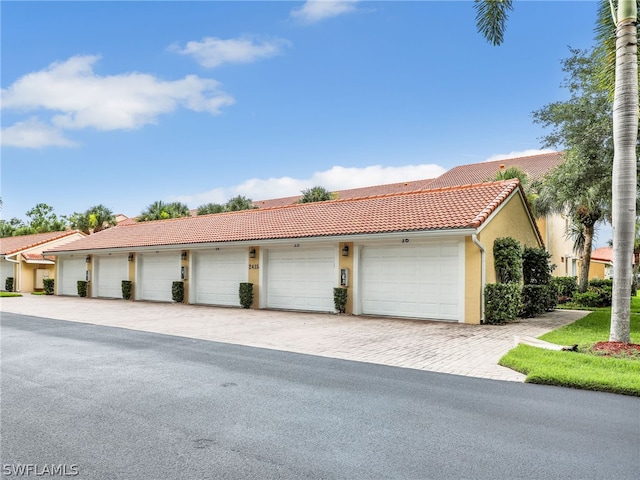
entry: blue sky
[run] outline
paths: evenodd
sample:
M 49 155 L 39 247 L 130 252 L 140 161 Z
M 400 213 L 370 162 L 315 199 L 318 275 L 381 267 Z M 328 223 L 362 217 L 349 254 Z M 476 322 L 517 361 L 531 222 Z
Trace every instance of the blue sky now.
M 238 194 L 257 200 L 298 194 L 301 190 L 319 184 L 331 190 L 433 177 L 452 167 L 540 149 L 543 130 L 531 122 L 531 112 L 550 102 L 565 98 L 560 60 L 569 56 L 568 47 L 591 48 L 597 2 L 518 1 L 511 16 L 504 44 L 493 48 L 476 32 L 473 2 L 364 2 L 204 1 L 196 2 L 1 2 L 2 172 L 2 218 L 20 217 L 41 201 L 54 207 L 57 215 L 67 215 L 101 203 L 118 213 L 134 216 L 155 200 L 186 202 L 191 209 L 208 202 L 222 203 Z

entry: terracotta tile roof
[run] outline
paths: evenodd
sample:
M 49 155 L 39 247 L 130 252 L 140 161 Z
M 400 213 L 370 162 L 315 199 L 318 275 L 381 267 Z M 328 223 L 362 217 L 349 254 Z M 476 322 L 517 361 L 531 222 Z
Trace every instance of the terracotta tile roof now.
M 553 152 L 551 153 L 486 162 L 477 163 L 464 165 L 453 168 L 431 182 L 430 188 L 437 188 L 478 183 L 493 179 L 502 166 L 505 168 L 513 167 L 517 167 L 524 171 L 530 179 L 537 180 L 541 178 L 562 162 L 562 152 Z
M 45 261 L 43 260 L 55 261 L 55 257 L 51 256 L 44 256 L 40 253 L 23 253 L 22 256 L 26 261 Z
M 37 234 L 0 238 L 0 254 L 5 255 L 14 254 L 18 252 L 54 241 L 80 232 L 76 230 L 69 230 L 71 231 L 57 232 L 50 232 Z
M 447 188 L 363 198 L 303 204 L 267 209 L 260 209 L 149 222 L 141 222 L 134 225 L 111 228 L 49 251 L 54 252 L 171 245 L 183 245 L 203 243 L 306 238 L 327 236 L 475 228 L 480 226 L 486 219 L 519 185 L 517 180 L 502 182 L 492 182 L 452 188 Z
M 434 179 L 424 179 L 419 180 L 379 185 L 363 187 L 341 190 L 333 192 L 337 198 L 341 200 L 375 196 L 406 192 L 410 192 L 427 189 Z M 270 208 L 286 206 L 296 204 L 302 195 L 257 201 L 253 204 L 259 208 Z
M 606 246 L 608 247 L 601 247 L 593 250 L 591 254 L 591 260 L 596 260 L 606 262 L 611 262 L 613 258 L 613 247 Z

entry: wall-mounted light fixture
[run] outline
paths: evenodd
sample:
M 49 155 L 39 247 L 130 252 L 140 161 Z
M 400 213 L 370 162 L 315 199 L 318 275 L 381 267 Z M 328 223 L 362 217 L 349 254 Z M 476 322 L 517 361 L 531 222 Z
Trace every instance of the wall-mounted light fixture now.
M 255 248 L 251 248 L 249 252 L 249 257 L 253 259 L 256 258 L 256 250 Z
M 346 245 L 342 248 L 342 256 L 347 257 L 349 254 L 349 247 L 350 246 Z
M 182 261 L 187 260 L 187 251 L 182 251 L 181 256 Z
M 128 260 L 129 262 L 133 262 L 134 258 L 134 254 L 132 253 L 131 252 L 128 256 Z
M 90 255 L 87 255 L 85 261 L 87 262 L 85 263 L 89 263 L 91 262 L 91 258 Z

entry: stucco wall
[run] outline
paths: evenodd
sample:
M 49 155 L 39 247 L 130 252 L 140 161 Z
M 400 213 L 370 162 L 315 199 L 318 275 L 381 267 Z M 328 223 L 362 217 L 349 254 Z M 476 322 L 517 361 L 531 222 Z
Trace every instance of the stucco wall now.
M 247 255 L 249 258 L 249 263 L 248 282 L 253 284 L 253 292 L 254 296 L 253 299 L 252 308 L 256 309 L 259 308 L 260 282 L 260 247 L 257 246 L 253 247 L 254 246 L 248 248 Z M 255 248 L 255 258 L 250 258 L 250 251 Z
M 341 242 L 339 245 L 339 270 L 344 269 L 348 269 L 348 287 L 347 285 L 348 294 L 347 303 L 345 311 L 346 314 L 353 314 L 353 301 L 354 265 L 354 257 L 355 251 L 353 242 Z M 342 250 L 346 245 L 349 249 L 348 256 L 342 256 Z M 340 278 L 337 278 L 336 286 L 340 286 Z
M 495 267 L 493 255 L 493 244 L 496 238 L 511 237 L 519 241 L 522 246 L 537 247 L 542 246 L 539 240 L 521 197 L 517 194 L 511 196 L 488 222 L 482 228 L 477 236 L 480 243 L 484 246 L 486 253 L 486 283 L 495 283 L 496 279 Z M 465 275 L 466 279 L 465 300 L 465 323 L 480 324 L 482 312 L 481 303 L 482 296 L 481 273 L 482 265 L 480 247 L 473 242 L 471 237 L 467 237 L 465 241 Z
M 597 261 L 591 260 L 589 267 L 589 271 L 588 278 L 589 280 L 594 279 L 603 279 L 607 278 L 605 268 L 607 264 Z
M 566 237 L 567 220 L 561 214 L 547 215 L 546 222 L 546 231 L 543 237 L 547 251 L 551 253 L 551 263 L 557 265 L 552 274 L 555 276 L 563 276 L 567 275 L 567 270 L 566 257 L 573 255 L 573 242 Z

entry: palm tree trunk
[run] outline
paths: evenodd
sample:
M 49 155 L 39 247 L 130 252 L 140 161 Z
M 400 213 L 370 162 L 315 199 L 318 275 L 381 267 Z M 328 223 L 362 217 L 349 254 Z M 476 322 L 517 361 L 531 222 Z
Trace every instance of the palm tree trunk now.
M 632 258 L 634 242 L 634 231 L 636 216 L 636 185 L 637 179 L 636 150 L 638 123 L 637 28 L 636 0 L 620 0 L 618 4 L 618 19 L 616 31 L 616 69 L 613 114 L 613 128 L 614 150 L 612 210 L 613 224 L 613 257 L 614 279 L 611 320 L 610 341 L 630 343 L 630 290 L 632 278 Z
M 582 260 L 580 268 L 579 285 L 579 292 L 584 293 L 588 287 L 588 280 L 589 272 L 594 233 L 595 229 L 594 226 L 585 226 L 584 231 L 584 242 Z

